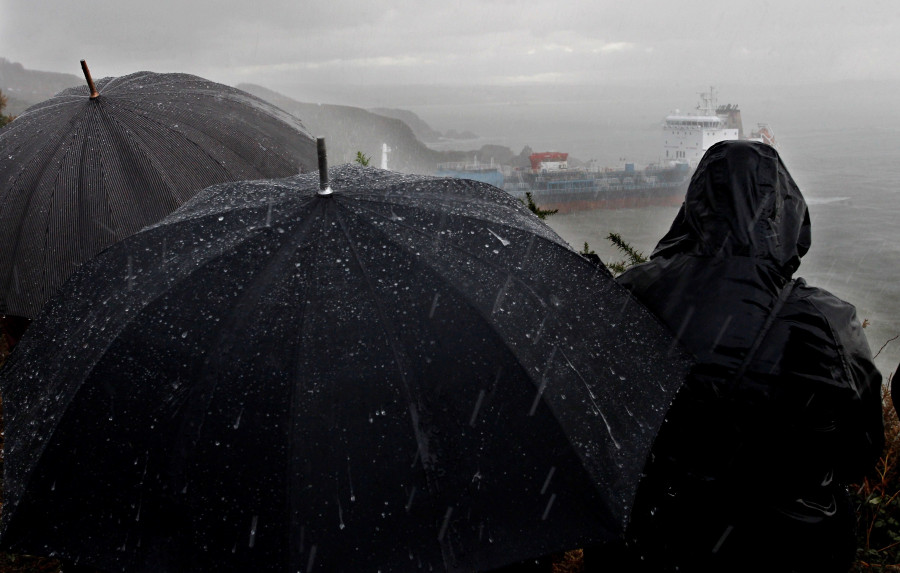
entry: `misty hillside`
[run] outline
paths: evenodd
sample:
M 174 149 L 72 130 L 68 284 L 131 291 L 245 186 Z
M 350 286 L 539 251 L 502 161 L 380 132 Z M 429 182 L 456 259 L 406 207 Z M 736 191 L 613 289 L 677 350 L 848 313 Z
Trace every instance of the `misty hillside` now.
M 387 117 L 401 120 L 410 127 L 417 139 L 425 143 L 432 143 L 440 141 L 444 136 L 438 131 L 434 129 L 418 116 L 414 113 L 408 110 L 389 108 L 374 108 L 367 110 L 373 113 Z
M 389 108 L 371 108 L 371 112 L 388 117 L 399 119 L 408 125 L 419 140 L 426 143 L 432 143 L 449 140 L 470 140 L 477 139 L 478 135 L 468 131 L 458 132 L 452 129 L 442 133 L 434 129 L 417 115 L 411 111 L 403 109 Z
M 4 112 L 13 115 L 18 115 L 30 106 L 50 98 L 64 89 L 78 85 L 84 82 L 83 77 L 72 74 L 39 71 L 26 69 L 19 63 L 13 63 L 4 58 L 0 57 L 0 89 L 8 98 L 8 106 Z M 80 72 L 80 64 L 74 67 Z
M 430 149 L 417 139 L 410 127 L 400 120 L 372 113 L 361 108 L 324 104 L 302 103 L 260 86 L 252 84 L 239 84 L 238 88 L 261 98 L 298 117 L 315 137 L 322 137 L 326 139 L 330 164 L 348 163 L 354 160 L 359 150 L 371 158 L 373 166 L 380 166 L 383 142 L 391 148 L 388 163 L 389 169 L 406 172 L 431 173 L 436 164 L 442 161 L 441 154 Z
M 387 143 L 391 150 L 388 159 L 388 169 L 409 173 L 434 174 L 439 163 L 471 160 L 474 154 L 480 157 L 491 157 L 499 163 L 514 163 L 515 154 L 508 147 L 496 146 L 485 146 L 476 152 L 438 151 L 429 148 L 417 138 L 412 128 L 400 119 L 384 116 L 361 108 L 339 105 L 304 103 L 255 84 L 238 84 L 238 88 L 261 98 L 298 117 L 315 137 L 326 137 L 330 164 L 353 162 L 359 150 L 371 158 L 371 165 L 380 167 L 382 143 Z M 409 111 L 409 115 L 419 120 L 418 129 L 435 132 L 420 119 Z
M 237 87 L 269 102 L 300 118 L 314 136 L 327 138 L 329 161 L 335 165 L 354 161 L 359 150 L 371 158 L 371 166 L 381 165 L 382 144 L 386 143 L 391 149 L 388 159 L 388 169 L 411 173 L 434 174 L 439 163 L 471 161 L 474 156 L 489 157 L 502 164 L 527 165 L 527 157 L 518 157 L 506 146 L 487 145 L 476 151 L 437 151 L 429 148 L 423 141 L 437 141 L 443 138 L 459 136 L 452 130 L 446 134 L 436 131 L 414 113 L 406 110 L 380 107 L 377 114 L 361 108 L 341 105 L 303 103 L 258 85 L 241 83 Z M 83 83 L 84 79 L 79 75 L 26 69 L 23 65 L 0 57 L 0 89 L 9 100 L 5 113 L 17 116 L 29 107 L 47 99 L 65 89 Z

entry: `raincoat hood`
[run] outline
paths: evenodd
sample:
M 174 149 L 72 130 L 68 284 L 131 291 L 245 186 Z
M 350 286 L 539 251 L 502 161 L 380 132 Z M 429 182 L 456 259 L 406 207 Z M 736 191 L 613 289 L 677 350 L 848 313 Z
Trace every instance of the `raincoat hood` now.
M 692 178 L 683 204 L 670 229 L 657 246 L 650 258 L 665 257 L 678 253 L 726 257 L 752 257 L 772 263 L 788 279 L 799 266 L 801 257 L 808 251 L 811 239 L 810 222 L 806 203 L 799 189 L 774 148 L 764 143 L 751 141 L 722 141 L 710 147 L 700 162 Z

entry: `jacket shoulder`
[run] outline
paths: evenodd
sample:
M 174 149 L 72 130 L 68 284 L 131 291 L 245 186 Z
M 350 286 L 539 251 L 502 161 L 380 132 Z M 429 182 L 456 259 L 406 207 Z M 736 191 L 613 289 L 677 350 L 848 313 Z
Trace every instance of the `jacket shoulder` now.
M 793 291 L 786 301 L 785 308 L 789 311 L 801 307 L 804 312 L 817 316 L 824 322 L 837 343 L 842 346 L 848 346 L 847 350 L 862 351 L 870 356 L 869 348 L 859 320 L 855 306 L 822 288 L 810 286 L 803 278 L 795 279 Z

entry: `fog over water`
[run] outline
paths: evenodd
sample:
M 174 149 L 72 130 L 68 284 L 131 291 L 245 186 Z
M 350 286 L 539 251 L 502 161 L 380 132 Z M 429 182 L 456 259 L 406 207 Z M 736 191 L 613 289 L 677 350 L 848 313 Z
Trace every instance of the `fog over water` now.
M 867 335 L 874 353 L 886 345 L 875 362 L 886 378 L 900 363 L 900 339 L 888 341 L 900 333 L 900 231 L 896 221 L 900 194 L 900 113 L 891 99 L 896 86 L 890 82 L 840 85 L 773 88 L 768 91 L 737 86 L 719 89 L 719 103 L 738 103 L 742 108 L 745 131 L 764 121 L 774 129 L 782 157 L 808 201 L 814 241 L 797 274 L 856 305 L 861 319 L 868 319 Z M 669 91 L 648 89 L 646 93 L 608 90 L 606 96 L 588 102 L 589 89 L 545 100 L 540 90 L 521 90 L 518 100 L 505 103 L 483 102 L 470 105 L 413 105 L 409 107 L 438 129 L 471 129 L 482 137 L 473 146 L 489 142 L 507 145 L 518 151 L 527 144 L 537 151 L 567 151 L 579 159 L 598 159 L 602 164 L 613 166 L 625 159 L 641 165 L 657 160 L 661 121 L 668 111 L 691 109 L 703 85 L 693 92 L 684 88 Z M 648 255 L 676 215 L 677 208 L 656 207 L 555 215 L 547 220 L 573 247 L 580 250 L 585 241 L 605 260 L 619 260 L 620 256 L 605 238 L 611 232 L 618 233 Z

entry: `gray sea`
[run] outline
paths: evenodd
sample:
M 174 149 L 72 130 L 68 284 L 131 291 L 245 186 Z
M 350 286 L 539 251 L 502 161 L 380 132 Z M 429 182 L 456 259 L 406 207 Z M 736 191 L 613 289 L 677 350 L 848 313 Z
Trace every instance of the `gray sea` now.
M 774 129 L 782 158 L 806 197 L 812 220 L 813 244 L 796 275 L 856 305 L 860 318 L 867 321 L 866 333 L 878 366 L 885 378 L 894 373 L 900 358 L 900 322 L 900 144 L 900 110 L 895 101 L 896 85 L 877 84 L 814 86 L 762 90 L 732 88 L 733 94 L 720 89 L 719 104 L 740 102 L 746 130 L 764 121 Z M 679 103 L 690 110 L 692 91 L 596 93 L 586 88 L 552 98 L 542 91 L 522 91 L 512 100 L 507 91 L 468 105 L 453 103 L 407 105 L 437 129 L 471 129 L 482 137 L 470 143 L 472 150 L 485 143 L 503 144 L 518 152 L 525 144 L 537 151 L 565 151 L 580 159 L 595 159 L 611 167 L 629 160 L 641 165 L 658 160 L 661 119 Z M 637 209 L 597 210 L 551 216 L 546 222 L 579 251 L 586 241 L 606 262 L 622 258 L 604 237 L 613 231 L 648 255 L 676 215 L 677 208 L 650 207 Z

